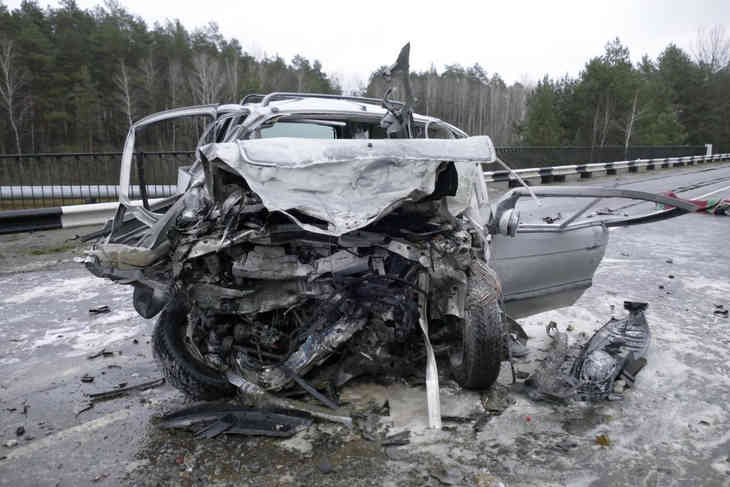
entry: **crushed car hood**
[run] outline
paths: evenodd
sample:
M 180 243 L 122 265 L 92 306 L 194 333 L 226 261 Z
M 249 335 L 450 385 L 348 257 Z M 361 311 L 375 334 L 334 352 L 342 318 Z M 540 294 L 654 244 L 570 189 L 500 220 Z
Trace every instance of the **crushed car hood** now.
M 362 228 L 375 221 L 406 201 L 418 201 L 434 192 L 440 163 L 453 161 L 459 174 L 459 187 L 456 195 L 447 203 L 451 214 L 461 213 L 468 205 L 474 189 L 472 184 L 460 184 L 478 175 L 479 164 L 495 160 L 495 151 L 489 136 L 460 139 L 327 140 L 284 138 L 258 139 L 205 145 L 199 150 L 207 160 L 222 162 L 244 178 L 252 190 L 260 196 L 265 207 L 270 211 L 279 211 L 286 214 L 307 231 L 336 236 Z M 292 211 L 327 222 L 327 228 L 303 222 Z

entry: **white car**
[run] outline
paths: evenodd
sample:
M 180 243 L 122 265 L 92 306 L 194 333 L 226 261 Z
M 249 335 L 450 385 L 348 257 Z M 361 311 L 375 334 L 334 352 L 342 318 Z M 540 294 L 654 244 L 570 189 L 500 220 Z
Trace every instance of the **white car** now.
M 572 304 L 589 285 L 607 245 L 608 226 L 638 221 L 578 221 L 581 211 L 557 224 L 521 224 L 515 204 L 529 189 L 516 189 L 490 203 L 481 165 L 498 159 L 489 136 L 472 137 L 442 120 L 410 113 L 410 103 L 342 96 L 292 93 L 247 96 L 240 104 L 198 106 L 167 111 L 144 118 L 131 127 L 123 153 L 119 210 L 103 238 L 88 255 L 87 266 L 93 274 L 134 286 L 134 306 L 145 319 L 161 314 L 154 332 L 153 349 L 169 382 L 194 398 L 212 399 L 239 391 L 270 398 L 280 391 L 301 388 L 332 408 L 337 402 L 331 391 L 357 375 L 419 375 L 424 361 L 431 406 L 435 381 L 437 392 L 436 354 L 442 351 L 456 380 L 466 388 L 485 389 L 494 382 L 510 349 L 504 313 L 517 317 Z M 161 201 L 130 202 L 130 181 L 136 132 L 148 125 L 174 118 L 207 115 L 212 120 L 197 147 L 195 160 L 176 195 Z M 674 209 L 655 213 L 650 219 L 694 209 L 680 200 L 637 192 L 590 188 L 534 188 L 541 196 L 629 197 L 672 205 Z

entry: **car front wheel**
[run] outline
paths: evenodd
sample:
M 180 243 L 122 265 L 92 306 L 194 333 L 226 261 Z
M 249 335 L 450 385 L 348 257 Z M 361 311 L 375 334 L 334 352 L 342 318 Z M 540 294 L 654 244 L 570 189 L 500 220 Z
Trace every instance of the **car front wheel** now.
M 453 347 L 450 354 L 451 370 L 457 382 L 464 388 L 480 390 L 488 389 L 496 380 L 499 374 L 504 348 L 504 335 L 503 313 L 500 305 L 501 295 L 497 274 L 481 261 L 477 261 L 472 266 L 464 318 L 457 323 L 461 333 L 461 338 Z

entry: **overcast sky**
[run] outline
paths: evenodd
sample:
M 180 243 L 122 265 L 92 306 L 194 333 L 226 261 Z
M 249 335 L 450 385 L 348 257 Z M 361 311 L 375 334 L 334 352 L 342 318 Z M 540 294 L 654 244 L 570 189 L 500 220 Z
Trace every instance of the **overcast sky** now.
M 140 16 L 150 24 L 177 18 L 190 30 L 214 20 L 224 36 L 237 38 L 248 52 L 256 56 L 279 54 L 288 61 L 296 54 L 321 61 L 325 71 L 340 78 L 346 89 L 365 81 L 375 68 L 394 61 L 400 47 L 411 40 L 411 66 L 413 70 L 425 70 L 433 63 L 440 72 L 445 64 L 459 63 L 467 67 L 477 62 L 491 74 L 497 71 L 507 83 L 526 80 L 534 81 L 546 74 L 556 78 L 567 73 L 575 77 L 589 58 L 601 55 L 606 42 L 618 36 L 637 62 L 645 53 L 654 59 L 671 41 L 690 53 L 699 29 L 722 25 L 730 36 L 730 0 L 661 1 L 657 0 L 567 0 L 478 2 L 440 1 L 323 1 L 307 0 L 287 1 L 149 0 L 119 0 L 132 13 Z M 102 2 L 93 0 L 76 0 L 80 8 L 91 8 Z M 19 6 L 20 0 L 5 0 L 11 10 Z M 40 0 L 40 5 L 57 7 L 59 2 Z

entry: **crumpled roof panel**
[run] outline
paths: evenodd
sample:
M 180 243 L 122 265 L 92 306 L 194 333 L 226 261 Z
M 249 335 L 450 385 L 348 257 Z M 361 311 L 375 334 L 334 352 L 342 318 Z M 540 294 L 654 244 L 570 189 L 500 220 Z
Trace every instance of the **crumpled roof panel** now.
M 260 139 L 206 145 L 200 149 L 208 160 L 218 159 L 240 174 L 260 197 L 268 210 L 285 212 L 305 230 L 336 236 L 365 227 L 406 201 L 417 201 L 434 192 L 437 174 L 441 162 L 489 162 L 494 160 L 494 148 L 488 136 L 459 139 L 335 140 L 284 138 Z M 327 229 L 301 222 L 291 213 L 292 209 L 327 222 Z

